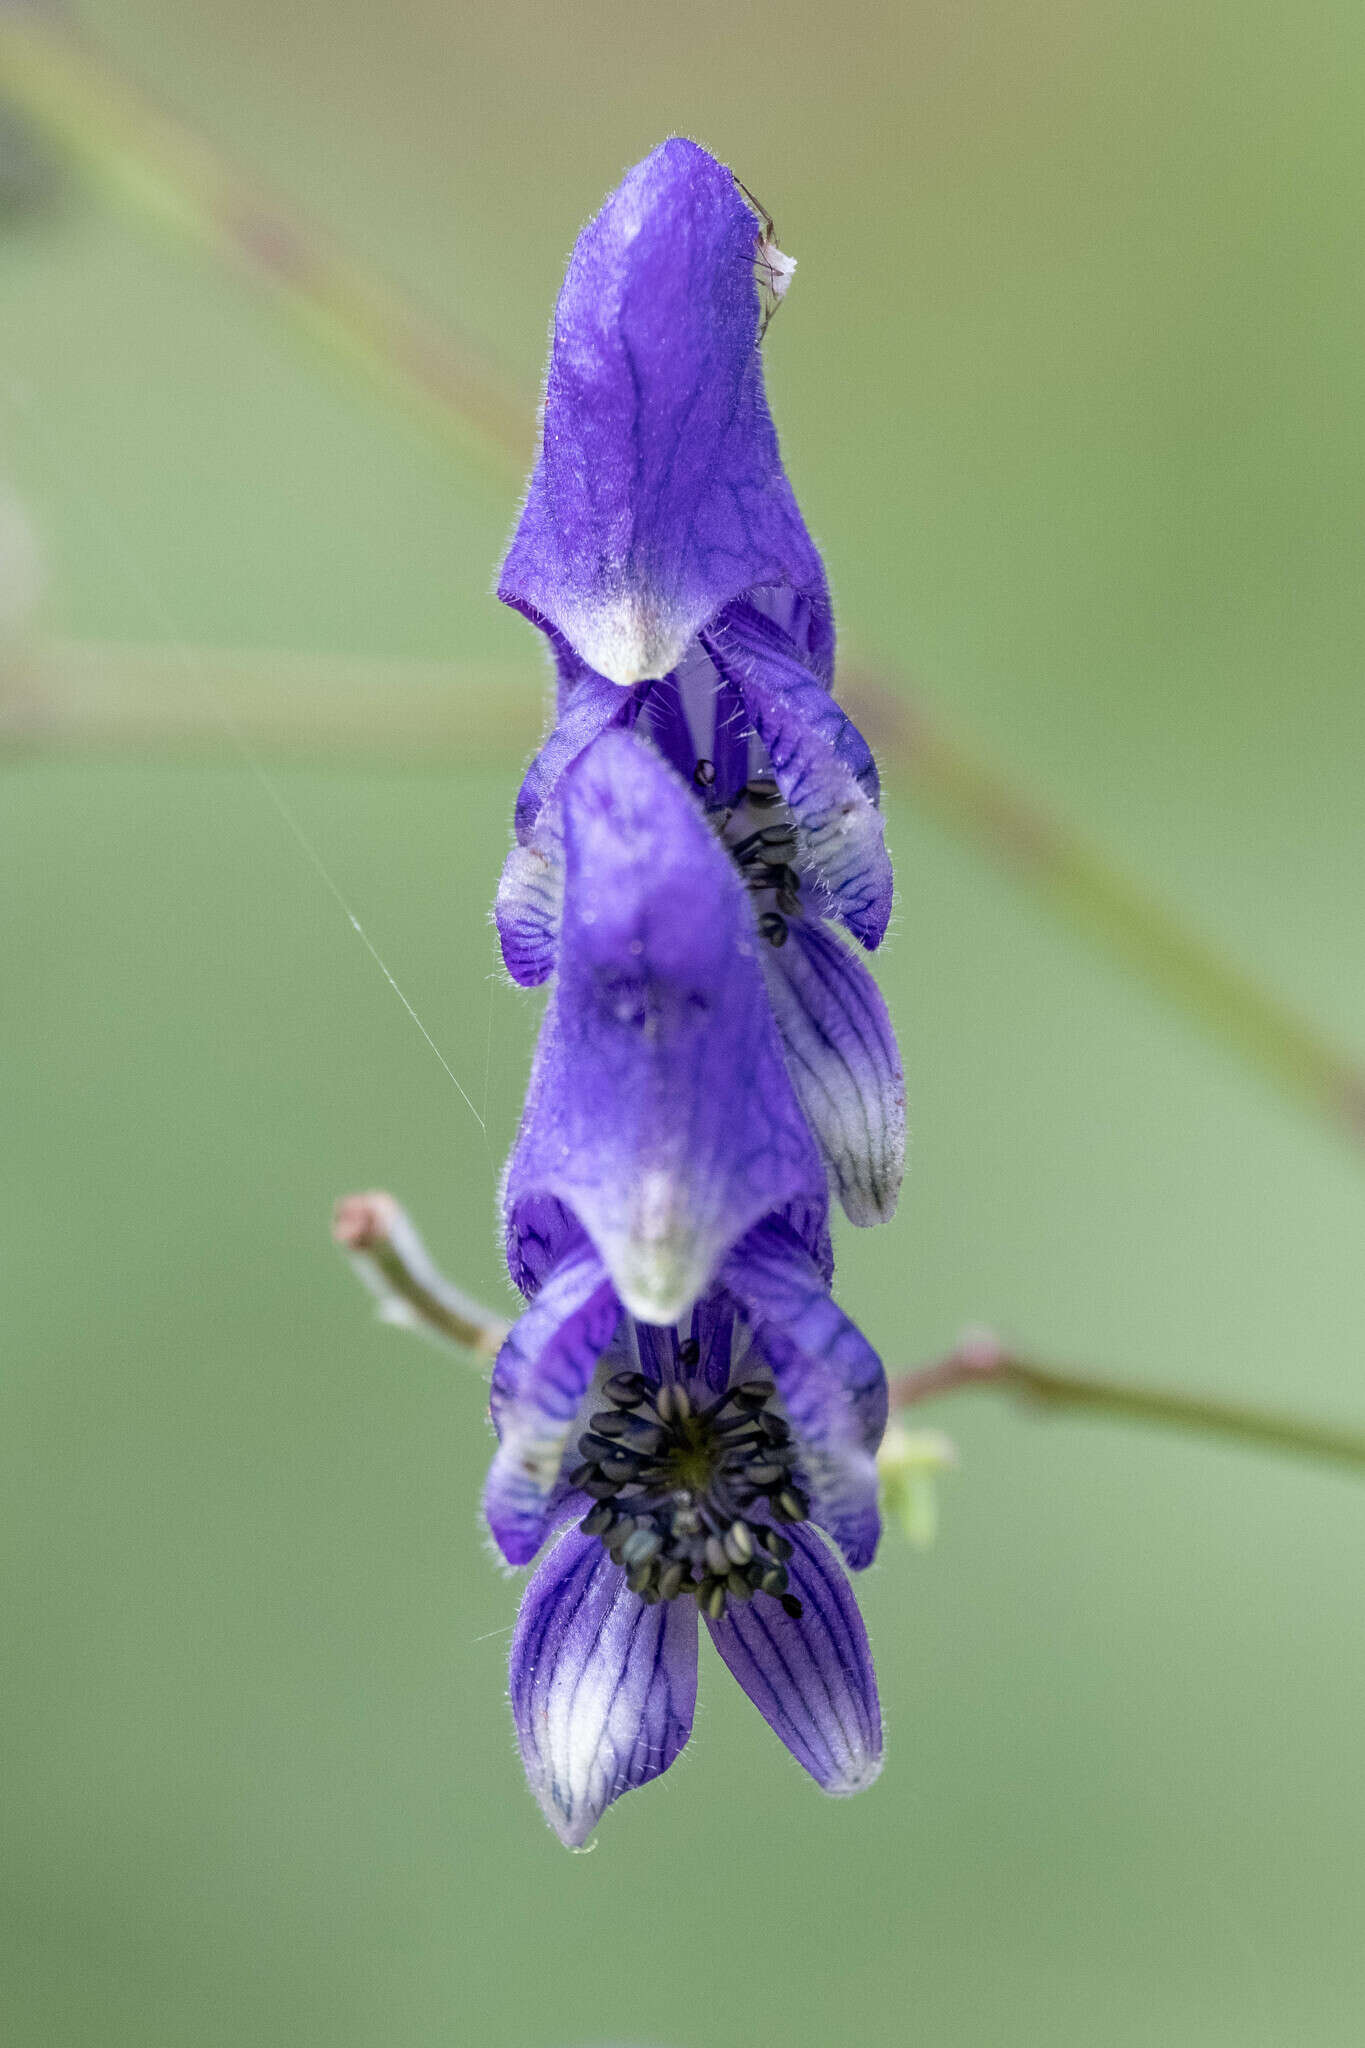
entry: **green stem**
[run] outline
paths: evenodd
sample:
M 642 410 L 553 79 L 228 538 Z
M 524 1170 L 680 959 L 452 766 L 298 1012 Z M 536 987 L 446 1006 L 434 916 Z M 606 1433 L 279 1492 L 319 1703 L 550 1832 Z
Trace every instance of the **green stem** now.
M 1060 915 L 1242 1057 L 1278 1090 L 1324 1116 L 1354 1143 L 1365 1146 L 1365 1068 L 1287 1001 L 1233 961 L 1064 823 L 1048 815 L 944 732 L 906 691 L 873 676 L 856 675 L 844 691 L 871 741 L 917 787 L 929 809 L 1045 897 Z
M 333 1220 L 333 1241 L 345 1252 L 359 1278 L 378 1302 L 381 1319 L 421 1334 L 485 1362 L 496 1358 L 510 1326 L 507 1321 L 467 1296 L 439 1271 L 414 1225 L 394 1198 L 383 1191 L 345 1196 L 336 1205 Z
M 940 1362 L 899 1377 L 890 1387 L 893 1406 L 901 1409 L 963 1389 L 989 1387 L 1015 1393 L 1028 1402 L 1047 1409 L 1088 1411 L 1226 1439 L 1365 1471 L 1365 1431 L 1318 1422 L 1240 1402 L 1042 1366 L 985 1337 L 973 1337 Z
M 542 679 L 526 661 L 401 661 L 285 653 L 64 641 L 32 641 L 0 649 L 0 757 L 24 754 L 193 758 L 233 753 L 238 741 L 255 754 L 275 760 L 437 767 L 505 765 L 510 755 L 529 753 L 543 730 Z
M 424 318 L 381 278 L 354 262 L 313 223 L 306 223 L 240 173 L 211 144 L 114 72 L 107 58 L 67 21 L 33 14 L 22 8 L 0 8 L 0 86 L 45 135 L 109 196 L 195 242 L 266 291 L 280 310 L 329 353 L 347 360 L 418 416 L 427 429 L 519 485 L 531 457 L 535 411 L 511 379 L 470 340 L 451 334 Z
M 442 333 L 407 307 L 402 297 L 232 170 L 215 150 L 112 72 L 106 60 L 61 21 L 6 7 L 0 14 L 0 84 L 57 145 L 141 214 L 158 218 L 266 288 L 281 311 L 420 415 L 429 430 L 520 482 L 531 452 L 533 402 L 473 345 Z M 856 678 L 846 693 L 851 709 L 881 746 L 890 774 L 900 773 L 947 825 L 1019 874 L 1072 924 L 1241 1056 L 1282 1093 L 1322 1115 L 1355 1143 L 1365 1148 L 1365 1068 L 1290 1004 L 1231 961 L 1065 826 L 1049 817 L 937 727 L 899 679 Z M 10 731 L 40 744 L 46 713 L 40 696 L 24 710 L 10 709 Z M 384 713 L 377 705 L 372 718 L 328 708 L 324 738 L 349 721 L 357 733 L 368 723 L 382 749 Z M 77 739 L 82 712 L 68 700 L 46 729 Z M 164 737 L 149 716 L 142 727 L 151 741 Z M 184 722 L 179 713 L 168 720 L 173 745 Z M 477 716 L 472 694 L 462 701 L 461 715 Z M 119 718 L 106 692 L 102 716 Z

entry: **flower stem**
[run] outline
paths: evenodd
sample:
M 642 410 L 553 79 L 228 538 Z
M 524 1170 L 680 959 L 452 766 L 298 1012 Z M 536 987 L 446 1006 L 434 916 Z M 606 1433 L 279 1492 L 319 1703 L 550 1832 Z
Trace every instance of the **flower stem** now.
M 1238 1402 L 1043 1366 L 1012 1351 L 990 1333 L 972 1332 L 944 1359 L 893 1379 L 890 1390 L 893 1412 L 966 1389 L 993 1388 L 1010 1392 L 1041 1409 L 1088 1411 L 1178 1429 L 1365 1470 L 1365 1432 Z M 486 1360 L 495 1357 L 508 1331 L 507 1321 L 469 1299 L 438 1271 L 414 1225 L 392 1195 L 377 1192 L 342 1198 L 334 1214 L 333 1235 L 380 1306 L 381 1318 Z M 937 1439 L 936 1464 L 954 1461 L 946 1439 Z
M 1006 1390 L 1043 1409 L 1088 1411 L 1232 1440 L 1251 1446 L 1332 1462 L 1365 1472 L 1365 1432 L 1238 1402 L 1044 1366 L 1016 1353 L 990 1335 L 973 1333 L 943 1360 L 891 1381 L 892 1406 L 901 1410 L 964 1389 L 985 1387 Z
M 207 141 L 117 72 L 107 56 L 68 20 L 35 14 L 21 7 L 0 7 L 0 88 L 65 156 L 76 162 L 105 195 L 188 238 L 266 291 L 282 312 L 326 350 L 360 369 L 418 416 L 426 429 L 519 485 L 531 455 L 535 411 L 510 379 L 477 345 L 425 319 L 398 293 L 241 174 Z
M 379 1191 L 345 1197 L 336 1206 L 333 1221 L 333 1240 L 346 1252 L 358 1276 L 378 1301 L 380 1318 L 475 1355 L 479 1360 L 495 1359 L 509 1328 L 508 1322 L 466 1296 L 439 1272 L 407 1214 L 392 1196 Z
M 949 736 L 907 692 L 875 677 L 856 675 L 845 693 L 871 743 L 907 775 L 930 809 L 961 836 L 968 837 L 1025 880 L 1065 918 L 1205 1028 L 1212 1038 L 1232 1047 L 1272 1085 L 1325 1117 L 1353 1142 L 1365 1147 L 1365 1068 L 1294 1007 L 1234 962 L 1065 824 L 1047 814 Z
M 405 406 L 450 447 L 521 483 L 531 451 L 534 404 L 483 351 L 424 320 L 387 282 L 369 273 L 232 168 L 210 144 L 117 74 L 106 57 L 64 20 L 0 6 L 0 85 L 42 131 L 105 191 L 183 235 L 265 288 L 282 312 Z M 844 694 L 887 762 L 949 827 L 1019 873 L 1071 923 L 1247 1061 L 1282 1094 L 1310 1108 L 1365 1150 L 1365 1067 L 1254 975 L 1224 958 L 1180 918 L 945 734 L 899 678 L 858 677 Z M 25 745 L 43 744 L 45 704 L 31 692 L 8 723 Z M 168 735 L 150 711 L 125 723 L 146 744 L 181 740 L 184 712 L 166 717 Z M 47 733 L 75 744 L 90 708 L 67 694 Z M 319 735 L 344 745 L 339 707 L 319 703 Z M 388 753 L 387 708 L 375 695 L 370 744 Z M 260 705 L 262 745 L 271 744 L 270 720 L 289 716 Z M 100 721 L 122 716 L 106 691 Z M 432 705 L 433 730 L 447 723 L 447 713 Z M 0 700 L 0 748 L 5 744 L 5 704 Z
M 378 660 L 354 656 L 31 639 L 0 647 L 0 757 L 25 754 L 187 759 L 240 754 L 240 745 L 269 760 L 435 768 L 498 765 L 533 748 L 543 728 L 542 676 L 523 660 L 458 661 Z

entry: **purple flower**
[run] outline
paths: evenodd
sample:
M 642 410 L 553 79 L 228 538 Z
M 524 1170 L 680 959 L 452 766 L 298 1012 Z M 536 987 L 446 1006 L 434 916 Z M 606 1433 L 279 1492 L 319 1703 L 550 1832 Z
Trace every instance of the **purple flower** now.
M 781 464 L 756 347 L 758 221 L 728 170 L 695 144 L 673 137 L 630 172 L 578 239 L 558 302 L 545 400 L 543 448 L 499 585 L 499 595 L 558 637 L 566 669 L 586 667 L 625 687 L 675 670 L 694 636 L 732 598 L 759 585 L 784 593 L 786 621 L 823 672 L 832 657 L 833 635 L 825 577 Z
M 596 1367 L 625 1315 L 652 1326 L 676 1325 L 722 1279 L 763 1337 L 785 1400 L 805 1417 L 816 1496 L 855 1564 L 870 1559 L 877 1532 L 871 1458 L 886 1418 L 881 1366 L 827 1297 L 831 1269 L 824 1170 L 787 1076 L 756 955 L 763 949 L 741 879 L 685 786 L 640 737 L 605 734 L 567 776 L 563 797 L 563 899 L 557 931 L 559 965 L 504 1194 L 509 1270 L 533 1304 L 511 1334 L 493 1379 L 492 1407 L 500 1438 L 485 1501 L 491 1528 L 511 1562 L 528 1562 L 546 1537 L 573 1464 L 574 1426 Z
M 871 1561 L 879 1532 L 874 1455 L 886 1422 L 886 1381 L 876 1353 L 831 1300 L 824 1174 L 784 1068 L 756 954 L 762 949 L 741 877 L 685 786 L 642 737 L 610 732 L 567 775 L 561 799 L 563 896 L 556 927 L 559 967 L 505 1196 L 509 1265 L 531 1303 L 508 1337 L 494 1370 L 490 1405 L 500 1441 L 484 1498 L 490 1528 L 508 1560 L 521 1565 L 559 1534 L 526 1594 L 512 1655 L 512 1697 L 527 1774 L 555 1828 L 573 1845 L 584 1840 L 612 1798 L 664 1770 L 688 1736 L 695 1688 L 698 1610 L 727 1662 L 783 1740 L 828 1791 L 859 1790 L 880 1765 L 880 1726 L 865 1633 L 838 1563 L 805 1522 L 825 1528 L 856 1569 Z
M 675 138 L 634 169 L 579 239 L 557 308 L 540 459 L 499 590 L 548 633 L 560 674 L 559 719 L 526 776 L 516 809 L 517 839 L 499 891 L 498 920 L 508 972 L 528 986 L 551 973 L 562 883 L 559 793 L 568 768 L 609 727 L 637 727 L 692 789 L 747 883 L 761 937 L 760 957 L 792 1084 L 846 1211 L 860 1225 L 885 1220 L 894 1209 L 904 1163 L 904 1085 L 898 1049 L 876 984 L 834 927 L 874 949 L 887 929 L 892 889 L 871 750 L 830 694 L 834 634 L 823 571 L 784 475 L 763 388 L 755 262 L 760 226 L 729 172 L 696 145 Z
M 540 458 L 499 589 L 547 634 L 559 672 L 558 719 L 525 777 L 495 913 L 506 965 L 520 984 L 553 983 L 503 1200 L 509 1268 L 528 1305 L 497 1358 L 489 1403 L 499 1442 L 484 1496 L 489 1527 L 509 1563 L 529 1564 L 550 1541 L 524 1598 L 510 1661 L 513 1708 L 528 1779 L 562 1840 L 581 1845 L 614 1798 L 666 1770 L 690 1734 L 700 1614 L 727 1664 L 791 1752 L 828 1792 L 861 1790 L 880 1769 L 881 1724 L 866 1635 L 836 1550 L 855 1571 L 871 1562 L 879 1535 L 875 1457 L 888 1407 L 881 1361 L 830 1296 L 829 1186 L 856 1223 L 879 1221 L 895 1206 L 904 1149 L 903 1076 L 884 1004 L 854 948 L 880 944 L 892 903 L 875 766 L 865 742 L 832 698 L 833 628 L 823 570 L 783 471 L 763 386 L 755 263 L 782 265 L 729 172 L 693 144 L 673 139 L 635 168 L 578 240 L 556 313 Z
M 583 1518 L 559 1537 L 530 1580 L 510 1652 L 510 1691 L 519 1744 L 529 1783 L 551 1825 L 569 1847 L 584 1843 L 611 1801 L 666 1771 L 690 1736 L 696 1694 L 699 1612 L 725 1663 L 790 1752 L 829 1794 L 863 1790 L 879 1773 L 882 1747 L 879 1703 L 866 1634 L 847 1580 L 829 1547 L 804 1524 L 809 1503 L 799 1477 L 801 1448 L 768 1378 L 748 1360 L 730 1365 L 737 1330 L 731 1310 L 710 1299 L 696 1311 L 693 1339 L 636 1325 L 640 1367 L 613 1371 L 598 1388 L 599 1406 L 582 1437 L 579 1486 L 565 1515 Z
M 561 806 L 562 907 L 544 946 L 558 967 L 506 1186 L 510 1262 L 518 1285 L 537 1278 L 544 1229 L 536 1223 L 548 1198 L 571 1210 L 594 1241 L 629 1312 L 657 1323 L 675 1320 L 704 1291 L 728 1247 L 765 1214 L 799 1204 L 805 1212 L 824 1207 L 825 1176 L 785 1070 L 758 961 L 762 947 L 740 877 L 683 784 L 641 737 L 609 732 L 588 749 L 567 779 Z

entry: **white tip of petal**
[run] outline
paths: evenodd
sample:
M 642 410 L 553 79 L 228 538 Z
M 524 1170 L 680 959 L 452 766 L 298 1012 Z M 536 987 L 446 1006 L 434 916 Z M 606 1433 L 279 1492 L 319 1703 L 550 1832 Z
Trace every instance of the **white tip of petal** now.
M 688 1206 L 687 1189 L 665 1170 L 653 1169 L 643 1172 L 622 1229 L 598 1245 L 621 1300 L 630 1314 L 652 1324 L 670 1324 L 683 1315 L 706 1287 L 711 1277 L 713 1247 L 703 1240 Z
M 884 1761 L 883 1754 L 879 1751 L 849 1757 L 843 1770 L 838 1777 L 822 1786 L 827 1795 L 835 1797 L 850 1797 L 869 1788 L 880 1776 Z
M 693 619 L 680 617 L 653 592 L 623 592 L 615 601 L 578 617 L 564 619 L 564 630 L 575 649 L 599 674 L 623 688 L 664 677 L 678 666 L 696 629 Z

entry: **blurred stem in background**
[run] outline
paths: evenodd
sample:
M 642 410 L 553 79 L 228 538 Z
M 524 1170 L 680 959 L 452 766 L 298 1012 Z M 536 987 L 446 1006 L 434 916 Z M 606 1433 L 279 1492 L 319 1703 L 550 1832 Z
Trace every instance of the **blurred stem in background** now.
M 112 71 L 106 57 L 67 23 L 0 0 L 0 87 L 49 141 L 83 168 L 100 190 L 187 237 L 268 293 L 276 305 L 329 352 L 347 360 L 460 454 L 521 483 L 531 455 L 532 403 L 480 348 L 425 321 L 394 291 L 234 171 L 209 144 Z M 1365 1149 L 1365 1068 L 1254 976 L 1225 959 L 1181 919 L 945 733 L 899 677 L 854 676 L 844 692 L 856 717 L 895 775 L 941 820 L 1020 876 L 1075 927 L 1176 1004 L 1289 1098 L 1313 1110 Z M 230 663 L 247 699 L 231 705 L 244 739 L 265 751 L 298 750 L 303 737 L 379 757 L 466 749 L 486 698 L 453 670 L 448 694 L 388 672 L 371 695 L 356 680 L 334 691 L 337 664 L 293 665 L 293 690 L 283 695 L 239 657 L 193 656 L 203 677 Z M 155 653 L 39 650 L 0 683 L 0 747 L 179 746 L 213 741 L 208 723 L 196 731 Z M 524 701 L 500 696 L 495 723 L 506 739 L 531 743 L 538 727 L 528 688 Z
M 380 1319 L 455 1347 L 478 1361 L 495 1359 L 511 1325 L 466 1296 L 438 1271 L 414 1225 L 396 1200 L 382 1190 L 348 1196 L 337 1204 L 333 1219 L 333 1239 L 347 1254 L 355 1272 L 376 1299 Z
M 892 1407 L 902 1410 L 963 1389 L 993 1388 L 1012 1393 L 1041 1412 L 1084 1411 L 1222 1437 L 1251 1446 L 1290 1452 L 1365 1470 L 1365 1431 L 1311 1422 L 1292 1415 L 1236 1402 L 1040 1364 L 1019 1354 L 990 1333 L 973 1332 L 966 1335 L 946 1358 L 891 1380 Z
M 1021 1356 L 989 1332 L 969 1332 L 945 1359 L 891 1379 L 891 1406 L 901 1411 L 962 1390 L 992 1388 L 1014 1393 L 1040 1412 L 1083 1411 L 1180 1429 L 1365 1470 L 1365 1433 L 1236 1402 L 1042 1365 Z M 374 1192 L 342 1198 L 333 1217 L 333 1237 L 378 1303 L 381 1319 L 443 1342 L 480 1364 L 495 1356 L 509 1327 L 505 1319 L 473 1302 L 440 1274 L 402 1206 L 388 1193 Z M 887 1493 L 917 1465 L 943 1469 L 955 1461 L 948 1440 L 926 1433 L 913 1436 L 892 1424 L 882 1465 Z M 912 1516 L 906 1518 L 913 1541 L 915 1524 Z
M 535 414 L 523 395 L 469 339 L 442 331 L 336 247 L 314 223 L 301 222 L 227 163 L 207 141 L 112 71 L 108 59 L 71 21 L 0 0 L 0 88 L 61 153 L 82 168 L 102 194 L 190 239 L 272 297 L 275 304 L 326 351 L 351 362 L 415 412 L 425 429 L 452 442 L 461 456 L 521 481 L 530 459 Z

